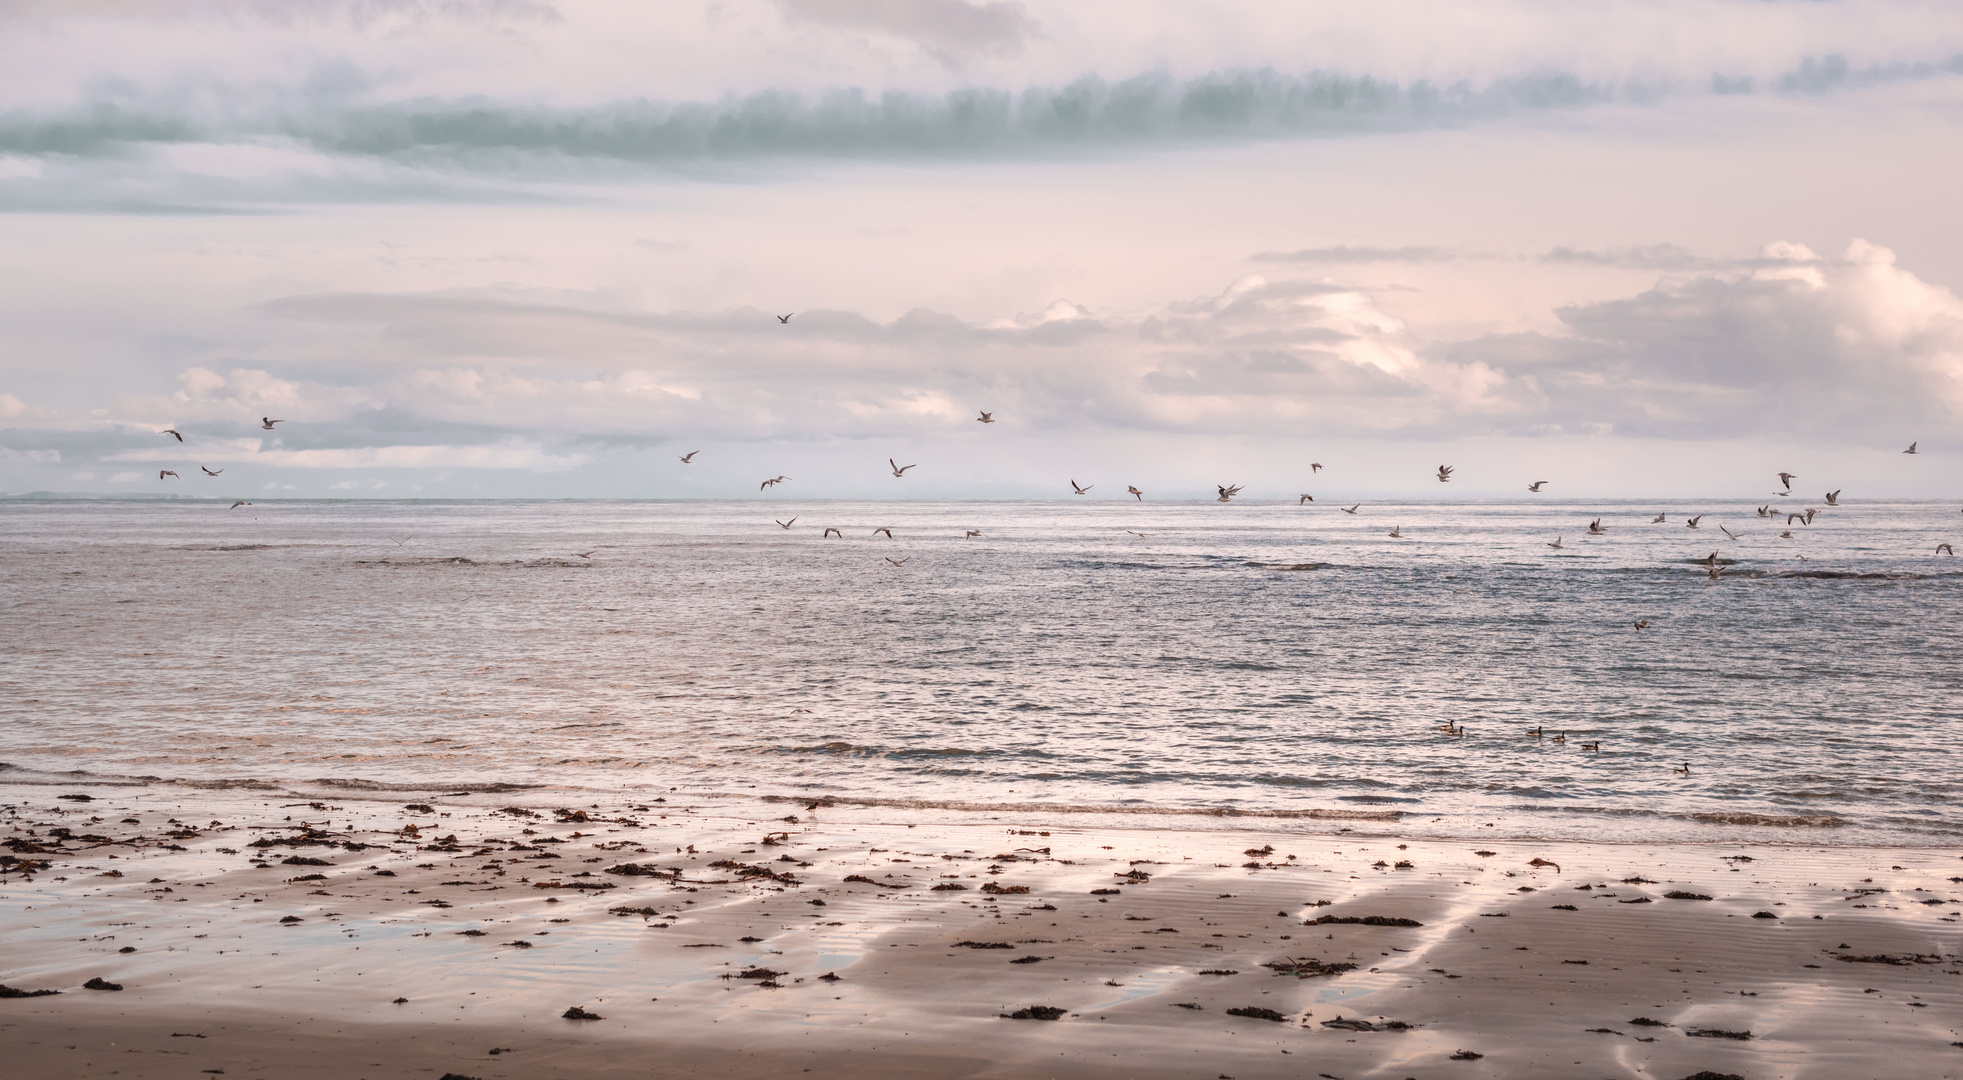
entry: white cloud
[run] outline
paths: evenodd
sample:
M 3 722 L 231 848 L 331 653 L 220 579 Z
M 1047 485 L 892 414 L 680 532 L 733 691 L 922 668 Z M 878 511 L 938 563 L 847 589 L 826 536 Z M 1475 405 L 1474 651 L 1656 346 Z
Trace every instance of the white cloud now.
M 35 450 L 17 450 L 0 446 L 0 465 L 48 465 L 59 464 L 62 460 L 60 451 L 51 449 Z

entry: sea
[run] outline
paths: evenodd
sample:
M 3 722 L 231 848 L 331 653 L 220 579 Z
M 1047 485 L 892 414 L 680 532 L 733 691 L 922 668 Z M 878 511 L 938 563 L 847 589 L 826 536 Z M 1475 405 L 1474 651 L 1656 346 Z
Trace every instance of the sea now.
M 1790 524 L 1747 503 L 1369 502 L 1355 508 L 1255 501 L 1172 503 L 1082 499 L 1022 502 L 525 502 L 8 500 L 0 503 L 0 782 L 20 785 L 133 784 L 402 798 L 404 792 L 686 793 L 819 801 L 946 818 L 1003 814 L 1140 827 L 1283 829 L 1622 842 L 1959 845 L 1963 831 L 1963 565 L 1935 545 L 1963 540 L 1963 514 L 1949 502 L 1854 502 Z

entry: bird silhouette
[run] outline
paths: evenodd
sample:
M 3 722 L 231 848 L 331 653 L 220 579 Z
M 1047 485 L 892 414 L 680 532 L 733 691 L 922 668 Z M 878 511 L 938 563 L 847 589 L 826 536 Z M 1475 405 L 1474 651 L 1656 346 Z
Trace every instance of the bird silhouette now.
M 1563 546 L 1561 537 L 1557 537 L 1557 540 L 1548 544 L 1549 548 L 1561 549 Z
M 1634 622 L 1634 628 L 1639 631 L 1646 629 L 1650 626 L 1650 622 L 1645 619 L 1639 619 Z
M 1313 496 L 1309 494 L 1299 494 L 1298 506 L 1314 501 Z
M 1548 481 L 1542 480 L 1531 483 L 1526 490 L 1533 493 L 1538 493 L 1541 489 Z
M 584 559 L 590 560 L 592 556 L 598 549 L 593 549 L 595 550 L 582 553 L 570 553 L 574 556 Z
M 893 538 L 890 528 L 883 528 L 877 528 L 872 531 L 874 535 L 884 534 L 889 540 Z
M 885 557 L 885 561 L 886 561 L 897 567 L 902 566 L 911 558 L 907 557 L 896 560 L 890 557 Z
M 1912 442 L 1908 448 L 1902 452 L 1905 454 L 1909 454 L 1913 455 L 1918 453 L 1918 442 Z
M 1702 514 L 1688 518 L 1685 523 L 1688 528 L 1695 529 L 1699 527 L 1699 523 L 1703 515 Z
M 286 421 L 262 417 L 262 430 L 275 430 L 275 425 Z
M 1312 462 L 1310 465 L 1313 473 L 1319 473 L 1323 466 L 1321 463 L 1316 463 Z
M 1600 747 L 1598 742 L 1589 742 L 1580 744 L 1580 748 L 1586 751 L 1599 751 Z
M 173 428 L 157 432 L 163 434 L 174 436 L 181 444 L 184 440 L 182 434 Z
M 1216 485 L 1219 493 L 1218 501 L 1225 503 L 1230 502 L 1231 498 L 1240 493 L 1243 487 L 1239 485 L 1223 486 Z
M 1345 514 L 1356 515 L 1360 507 L 1360 503 L 1348 508 L 1341 508 Z
M 225 470 L 211 470 L 201 465 L 200 468 L 207 476 L 218 476 Z
M 1127 533 L 1141 538 L 1145 538 L 1146 534 L 1130 530 L 1123 530 Z
M 253 504 L 243 500 L 234 502 L 229 509 L 235 509 L 244 506 L 249 506 Z
M 1682 767 L 1673 771 L 1675 774 L 1688 776 L 1690 773 L 1690 768 L 1688 762 L 1685 762 Z
M 1137 499 L 1137 500 L 1142 502 L 1142 491 L 1134 486 L 1127 485 L 1127 492 L 1133 494 Z
M 1601 523 L 1601 519 L 1598 518 L 1591 521 L 1587 530 L 1590 535 L 1605 535 L 1605 530 Z
M 835 536 L 842 539 L 844 534 L 838 529 L 833 527 L 829 527 L 824 530 L 822 538 Z
M 1944 554 L 1954 557 L 1953 546 L 1949 543 L 1941 543 L 1936 546 L 1935 554 Z
M 787 324 L 796 312 L 777 316 L 781 324 Z
M 1666 523 L 1666 514 L 1660 513 L 1655 518 L 1651 519 L 1651 524 Z
M 1720 525 L 1720 531 L 1730 539 L 1735 541 L 1739 538 L 1737 534 L 1733 534 L 1724 526 Z
M 892 475 L 897 478 L 903 477 L 904 473 L 918 465 L 911 465 L 904 467 L 897 466 L 893 458 L 889 458 L 889 465 L 892 469 Z
M 1442 483 L 1450 481 L 1454 466 L 1442 465 L 1438 467 L 1437 479 Z
M 1763 518 L 1769 518 L 1775 516 L 1769 505 L 1759 507 L 1756 512 L 1758 517 Z
M 797 519 L 795 515 L 789 522 L 781 521 L 773 519 L 774 522 L 784 529 L 788 531 Z
M 964 533 L 964 538 L 977 538 L 983 536 L 980 530 L 969 530 Z
M 1401 525 L 1396 525 L 1387 535 L 1391 538 L 1397 538 L 1402 539 L 1401 530 Z
M 1825 494 L 1824 499 L 1825 503 L 1829 506 L 1838 506 L 1838 499 L 1841 489 L 1836 490 Z
M 774 478 L 767 479 L 761 482 L 759 490 L 763 490 L 771 487 L 786 481 L 791 478 L 781 475 Z
M 1781 472 L 1776 475 L 1781 481 L 1785 489 L 1790 490 L 1791 484 L 1791 480 L 1798 478 L 1797 474 L 1793 474 L 1786 472 Z
M 175 471 L 165 470 L 160 470 L 158 476 L 160 480 L 166 477 L 179 478 L 177 473 Z
M 981 423 L 988 424 L 995 422 L 991 412 L 984 411 L 980 411 L 977 421 Z
M 1079 485 L 1072 479 L 1069 481 L 1076 495 L 1084 495 L 1095 486 L 1093 485 L 1085 486 Z
M 699 451 L 693 451 L 679 458 L 680 462 L 685 465 L 692 464 L 692 458 L 701 452 Z

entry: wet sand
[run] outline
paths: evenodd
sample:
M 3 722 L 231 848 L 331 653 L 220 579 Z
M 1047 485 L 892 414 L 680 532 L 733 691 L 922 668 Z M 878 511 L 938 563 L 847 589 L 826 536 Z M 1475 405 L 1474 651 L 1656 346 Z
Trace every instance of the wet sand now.
M 1086 827 L 1069 815 L 979 813 L 924 820 L 895 809 L 672 793 L 576 804 L 534 794 L 314 801 L 260 792 L 26 785 L 0 788 L 2 984 L 60 994 L 0 1000 L 9 1077 L 514 1077 L 640 1076 L 1337 1078 L 1688 1077 L 1702 1072 L 1749 1078 L 1963 1078 L 1963 856 L 1938 849 L 1416 841 L 1354 832 Z

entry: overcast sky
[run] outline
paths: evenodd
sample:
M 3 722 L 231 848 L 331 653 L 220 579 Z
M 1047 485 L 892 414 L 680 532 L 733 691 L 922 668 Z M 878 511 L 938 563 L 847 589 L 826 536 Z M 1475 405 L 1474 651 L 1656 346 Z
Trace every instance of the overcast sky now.
M 1104 497 L 1200 498 L 1231 482 L 1256 497 L 1519 496 L 1532 479 L 1567 497 L 1762 497 L 1780 469 L 1856 497 L 1963 497 L 1963 140 L 1963 4 L 1880 0 L 1416 0 L 1175 3 L 1105 0 L 0 0 L 0 491 L 412 497 L 1054 497 L 1074 478 Z

